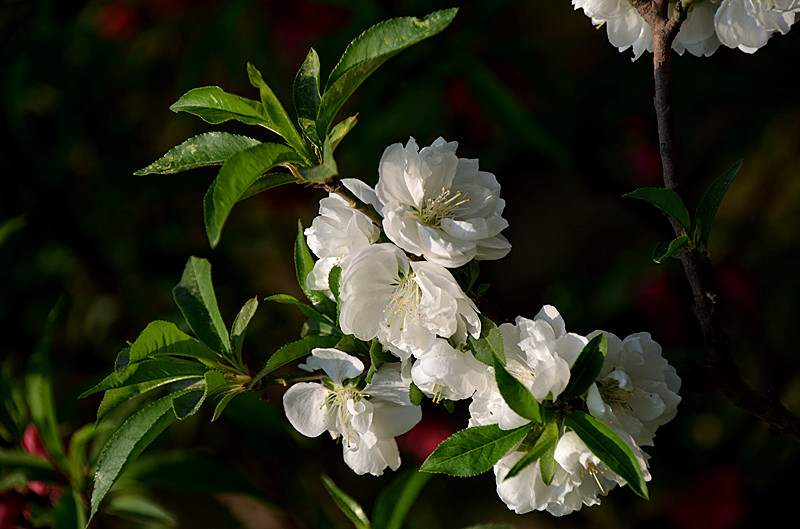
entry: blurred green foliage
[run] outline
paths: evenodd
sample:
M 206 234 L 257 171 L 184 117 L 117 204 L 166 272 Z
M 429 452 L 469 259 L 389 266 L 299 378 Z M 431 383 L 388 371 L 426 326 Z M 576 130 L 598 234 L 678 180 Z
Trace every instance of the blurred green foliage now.
M 182 321 L 170 295 L 189 254 L 212 260 L 219 303 L 228 325 L 246 299 L 286 292 L 299 296 L 290 255 L 298 217 L 307 226 L 316 213 L 319 191 L 285 186 L 240 203 L 230 217 L 221 244 L 211 252 L 203 229 L 202 197 L 216 171 L 206 168 L 179 175 L 135 177 L 131 174 L 192 135 L 212 129 L 196 117 L 171 114 L 168 107 L 189 88 L 210 85 L 253 97 L 245 72 L 247 61 L 257 65 L 282 102 L 290 101 L 292 77 L 312 44 L 319 53 L 324 76 L 348 42 L 366 27 L 390 16 L 420 15 L 453 5 L 442 1 L 121 0 L 80 2 L 4 0 L 0 5 L 2 188 L 0 195 L 0 316 L 4 329 L 0 356 L 15 373 L 23 373 L 51 306 L 63 294 L 67 303 L 53 335 L 52 357 L 57 409 L 64 437 L 94 418 L 97 400 L 75 398 L 107 373 L 117 352 L 153 319 Z M 339 116 L 359 114 L 359 122 L 337 151 L 340 174 L 374 183 L 383 148 L 413 135 L 424 146 L 440 135 L 460 142 L 459 156 L 480 158 L 481 168 L 496 174 L 503 188 L 513 252 L 504 260 L 483 265 L 481 280 L 492 284 L 484 311 L 498 321 L 534 315 L 543 303 L 556 304 L 572 330 L 650 331 L 680 367 L 683 357 L 702 358 L 702 341 L 691 313 L 689 290 L 675 261 L 656 266 L 649 259 L 653 245 L 671 234 L 665 220 L 645 205 L 620 198 L 635 187 L 658 185 L 659 168 L 649 55 L 634 63 L 566 1 L 464 2 L 451 28 L 388 61 L 354 96 Z M 710 245 L 728 330 L 747 379 L 759 389 L 773 388 L 789 407 L 800 412 L 800 359 L 794 335 L 799 326 L 800 202 L 800 81 L 795 66 L 800 28 L 751 55 L 722 48 L 710 58 L 680 57 L 673 62 L 674 96 L 682 195 L 691 211 L 710 182 L 740 157 L 745 165 L 720 208 Z M 686 394 L 677 419 L 660 430 L 652 460 L 651 502 L 620 491 L 597 506 L 560 520 L 538 512 L 517 518 L 496 498 L 492 473 L 467 481 L 436 476 L 409 514 L 408 527 L 452 529 L 483 521 L 509 522 L 519 527 L 744 527 L 790 514 L 800 460 L 797 447 L 716 397 Z M 172 427 L 152 453 L 171 464 L 143 460 L 129 487 L 150 487 L 181 527 L 348 527 L 324 491 L 319 475 L 325 473 L 366 507 L 394 477 L 355 477 L 328 439 L 304 439 L 287 427 L 277 391 L 268 403 L 249 397 L 235 400 L 217 423 L 198 416 Z M 246 361 L 254 370 L 280 345 L 296 338 L 302 322 L 294 310 L 264 302 L 248 331 Z M 246 478 L 227 488 L 186 476 L 181 458 L 194 457 L 243 472 Z M 466 424 L 464 407 L 453 415 L 429 413 L 457 429 Z M 9 430 L 1 446 L 18 445 L 22 431 Z M 243 133 L 234 123 L 221 128 Z

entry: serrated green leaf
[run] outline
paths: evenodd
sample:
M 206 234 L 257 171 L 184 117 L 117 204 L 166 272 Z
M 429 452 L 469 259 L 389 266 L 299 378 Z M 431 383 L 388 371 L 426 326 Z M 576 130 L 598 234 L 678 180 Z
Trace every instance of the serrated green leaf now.
M 335 125 L 332 129 L 329 135 L 330 141 L 330 150 L 332 154 L 339 144 L 357 123 L 358 119 L 357 120 L 358 115 L 356 115 L 346 118 Z
M 291 147 L 274 143 L 263 143 L 235 153 L 226 160 L 204 197 L 204 213 L 206 229 L 211 247 L 215 247 L 219 241 L 222 228 L 233 207 L 242 197 L 246 191 L 271 169 L 282 164 L 299 163 L 303 161 L 300 155 Z M 262 180 L 262 184 L 271 187 L 292 181 L 285 174 L 273 173 L 266 181 Z
M 81 394 L 78 398 L 84 398 L 98 392 L 116 389 L 128 386 L 135 386 L 152 382 L 154 387 L 175 381 L 193 377 L 202 376 L 209 369 L 205 365 L 195 361 L 169 357 L 162 357 L 151 359 L 146 359 L 128 366 L 122 370 L 113 372 L 96 385 Z
M 309 288 L 307 284 L 307 279 L 308 275 L 312 270 L 315 263 L 306 242 L 302 222 L 298 219 L 298 233 L 295 239 L 294 250 L 294 260 L 296 276 L 300 287 L 307 299 L 322 313 L 329 316 L 333 322 L 336 315 L 336 306 L 327 296 L 324 292 Z
M 123 494 L 112 497 L 103 512 L 135 521 L 147 523 L 156 523 L 174 527 L 178 521 L 167 510 L 155 502 L 143 496 L 135 494 Z
M 320 92 L 320 62 L 317 52 L 311 48 L 295 77 L 293 85 L 293 100 L 301 130 L 312 143 L 318 147 L 323 145 L 317 132 L 316 119 L 321 99 Z
M 276 294 L 265 298 L 264 301 L 268 301 L 295 306 L 309 319 L 332 325 L 335 324 L 334 320 L 330 317 L 320 312 L 315 308 L 294 298 L 293 296 L 285 294 Z
M 319 184 L 327 182 L 338 174 L 338 168 L 333 156 L 333 150 L 330 137 L 326 137 L 322 146 L 322 160 L 320 164 L 309 167 L 299 167 L 298 171 L 301 177 L 307 182 Z
M 262 74 L 253 64 L 248 62 L 247 69 L 249 80 L 252 86 L 259 90 L 262 107 L 262 113 L 265 119 L 265 127 L 281 136 L 298 153 L 303 157 L 305 163 L 311 163 L 312 157 L 305 142 L 298 132 L 285 109 L 263 78 Z
M 677 193 L 671 189 L 650 187 L 651 188 L 639 188 L 622 196 L 627 197 L 636 198 L 647 202 L 657 207 L 673 218 L 686 233 L 690 233 L 690 226 L 691 222 L 689 213 L 683 201 Z
M 198 388 L 189 390 L 184 392 L 180 395 L 173 399 L 172 403 L 173 411 L 178 420 L 182 420 L 195 414 L 199 409 L 205 400 L 206 396 L 206 390 L 204 386 Z
M 242 365 L 242 346 L 246 331 L 252 318 L 258 307 L 258 298 L 254 297 L 246 302 L 236 317 L 231 328 L 230 338 L 232 349 L 238 365 Z
M 219 124 L 230 120 L 234 120 L 251 125 L 257 125 L 270 128 L 270 124 L 263 112 L 263 106 L 261 102 L 228 93 L 218 86 L 196 88 L 189 91 L 169 107 L 174 112 L 186 112 L 197 116 L 210 124 Z
M 695 215 L 696 222 L 700 228 L 699 240 L 695 240 L 707 247 L 710 234 L 710 229 L 719 206 L 726 192 L 741 168 L 744 160 L 738 160 L 735 164 L 713 182 L 702 198 L 696 210 Z
M 67 459 L 61 437 L 54 399 L 50 363 L 50 346 L 56 321 L 62 309 L 64 302 L 60 297 L 49 313 L 43 329 L 31 355 L 25 377 L 25 393 L 31 421 L 37 429 L 44 447 L 48 454 L 62 471 L 67 472 L 69 468 Z
M 167 395 L 151 403 L 127 419 L 108 441 L 98 461 L 91 500 L 90 520 L 96 513 L 102 500 L 124 470 L 125 466 L 131 462 L 170 425 L 177 419 L 173 409 L 173 401 L 190 390 L 185 390 Z
M 328 477 L 324 475 L 322 477 L 323 483 L 327 491 L 337 506 L 354 525 L 356 529 L 371 529 L 371 525 L 369 520 L 360 504 L 347 494 L 340 488 Z
M 628 444 L 608 426 L 580 410 L 565 416 L 565 425 L 574 431 L 594 455 L 598 457 L 609 469 L 624 479 L 634 492 L 643 498 L 648 499 L 648 491 L 641 467 Z
M 652 260 L 658 264 L 660 264 L 667 259 L 673 256 L 681 248 L 688 246 L 689 237 L 686 235 L 682 235 L 674 239 L 669 243 L 659 243 L 654 249 L 652 257 Z
M 496 324 L 491 320 L 483 315 L 479 315 L 481 323 L 481 330 L 480 337 L 476 339 L 470 335 L 467 336 L 467 343 L 470 349 L 476 358 L 483 363 L 489 366 L 493 366 L 495 357 L 499 360 L 502 365 L 505 365 L 506 360 L 502 335 Z
M 228 393 L 221 398 L 217 403 L 215 407 L 211 421 L 213 422 L 217 420 L 222 414 L 225 409 L 232 400 L 236 397 L 242 394 L 245 390 L 235 390 Z
M 571 368 L 569 381 L 566 387 L 559 397 L 564 400 L 583 395 L 595 381 L 603 366 L 608 347 L 607 342 L 607 338 L 603 332 L 594 337 L 585 345 L 580 354 Z
M 72 489 L 67 489 L 61 496 L 55 506 L 53 514 L 53 529 L 84 529 L 86 525 L 86 516 L 82 499 L 79 492 Z
M 335 336 L 330 336 L 308 335 L 294 342 L 287 344 L 280 348 L 270 357 L 262 368 L 253 379 L 249 387 L 251 387 L 266 375 L 278 368 L 286 364 L 303 357 L 309 355 L 314 348 L 325 348 L 332 347 L 339 341 L 339 337 Z
M 174 300 L 195 335 L 211 349 L 231 359 L 231 347 L 227 329 L 221 315 L 216 297 L 212 279 L 210 262 L 205 259 L 191 256 L 186 263 L 182 276 L 178 284 L 172 290 Z
M 97 424 L 101 421 L 120 405 L 129 400 L 137 397 L 159 387 L 179 381 L 182 381 L 190 385 L 198 382 L 203 379 L 203 375 L 190 376 L 192 377 L 183 378 L 152 380 L 148 382 L 107 390 L 104 395 L 97 412 Z
M 488 470 L 502 457 L 526 436 L 533 426 L 529 424 L 512 430 L 502 430 L 496 425 L 489 425 L 473 427 L 458 431 L 443 441 L 425 461 L 420 470 L 421 472 L 439 473 L 460 477 L 469 477 L 480 474 Z
M 494 363 L 495 379 L 499 390 L 505 402 L 516 414 L 525 419 L 538 423 L 542 423 L 544 414 L 541 404 L 535 399 L 528 388 L 507 371 L 498 358 L 494 358 Z
M 292 173 L 274 172 L 270 172 L 259 177 L 251 184 L 247 188 L 238 199 L 237 202 L 240 202 L 267 190 L 284 185 L 298 182 L 298 180 Z
M 373 512 L 372 521 L 373 529 L 401 529 L 406 516 L 414 502 L 424 487 L 433 475 L 429 473 L 423 473 L 413 470 L 402 475 L 380 493 L 376 501 Z
M 409 386 L 409 399 L 411 403 L 415 406 L 420 406 L 424 399 L 425 395 L 423 391 L 415 384 L 412 381 Z
M 208 346 L 178 329 L 176 325 L 170 322 L 157 320 L 147 326 L 131 346 L 125 356 L 126 349 L 121 353 L 117 360 L 115 368 L 119 371 L 130 365 L 148 358 L 155 358 L 163 356 L 173 356 L 193 358 L 211 367 L 219 367 L 218 357 Z
M 205 166 L 222 165 L 227 158 L 236 152 L 260 144 L 260 141 L 244 136 L 218 131 L 214 131 L 197 135 L 188 139 L 179 145 L 171 149 L 160 158 L 146 167 L 133 174 L 137 176 L 152 174 L 170 174 Z
M 369 348 L 366 343 L 358 339 L 351 335 L 343 335 L 333 347 L 343 352 L 353 355 L 369 355 Z
M 527 451 L 523 457 L 511 468 L 504 479 L 508 479 L 513 477 L 526 467 L 540 460 L 540 473 L 545 484 L 549 485 L 552 480 L 555 462 L 553 458 L 556 446 L 559 439 L 559 432 L 558 425 L 554 422 L 549 422 L 544 428 L 531 449 Z
M 421 20 L 413 17 L 407 17 L 391 19 L 372 26 L 350 43 L 328 78 L 317 116 L 319 138 L 326 137 L 332 123 L 339 109 L 355 90 L 385 61 L 406 48 L 438 33 L 450 24 L 458 9 L 449 9 L 432 13 Z

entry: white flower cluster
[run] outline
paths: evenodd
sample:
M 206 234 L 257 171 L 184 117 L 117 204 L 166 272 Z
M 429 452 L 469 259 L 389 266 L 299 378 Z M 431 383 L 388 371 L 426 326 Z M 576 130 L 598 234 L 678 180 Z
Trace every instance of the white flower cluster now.
M 468 337 L 481 337 L 481 321 L 474 303 L 459 285 L 450 270 L 476 259 L 497 259 L 507 254 L 511 244 L 499 233 L 506 227 L 499 185 L 492 174 L 479 171 L 477 161 L 460 159 L 455 155 L 456 145 L 440 139 L 420 150 L 414 140 L 387 148 L 380 162 L 379 180 L 374 190 L 358 180 L 346 180 L 342 183 L 363 202 L 372 206 L 382 219 L 381 227 L 335 194 L 321 200 L 319 214 L 305 233 L 309 247 L 318 258 L 306 286 L 327 292 L 338 304 L 338 323 L 342 333 L 368 343 L 376 340 L 392 359 L 366 372 L 362 360 L 336 349 L 314 349 L 302 369 L 325 372 L 321 382 L 296 383 L 283 396 L 288 421 L 303 435 L 314 437 L 328 431 L 334 439 L 341 438 L 345 462 L 358 474 L 381 475 L 387 467 L 396 469 L 401 462 L 394 437 L 411 429 L 421 418 L 420 408 L 411 403 L 408 392 L 412 383 L 434 401 L 470 399 L 470 426 L 496 425 L 505 431 L 529 424 L 509 407 L 498 388 L 493 367 L 478 360 L 467 345 Z M 618 434 L 633 453 L 648 481 L 646 456 L 639 447 L 652 444 L 656 428 L 675 416 L 680 382 L 675 371 L 662 357 L 660 346 L 645 333 L 631 335 L 623 340 L 605 332 L 609 348 L 596 381 L 581 395 L 572 395 L 571 406 L 578 405 Z M 591 452 L 574 431 L 561 431 L 555 449 L 556 471 L 546 485 L 536 462 L 506 480 L 506 475 L 529 447 L 524 440 L 495 464 L 498 496 L 514 511 L 546 510 L 559 516 L 598 502 L 598 496 L 625 482 Z M 596 332 L 584 337 L 567 331 L 562 316 L 548 304 L 532 320 L 521 317 L 496 329 L 502 337 L 507 372 L 528 389 L 535 400 L 551 410 L 570 382 L 571 368 Z M 341 268 L 337 299 L 329 289 L 329 273 L 335 266 Z
M 686 51 L 696 56 L 711 56 L 721 44 L 731 48 L 737 48 L 747 53 L 753 53 L 765 44 L 773 33 L 786 34 L 794 23 L 800 8 L 800 0 L 694 0 L 689 6 L 687 16 L 672 45 L 673 50 L 682 55 Z M 621 51 L 632 48 L 635 61 L 646 51 L 653 51 L 653 36 L 649 26 L 629 0 L 572 0 L 573 7 L 582 9 L 596 26 L 606 25 L 609 41 Z M 670 13 L 675 2 L 670 2 Z

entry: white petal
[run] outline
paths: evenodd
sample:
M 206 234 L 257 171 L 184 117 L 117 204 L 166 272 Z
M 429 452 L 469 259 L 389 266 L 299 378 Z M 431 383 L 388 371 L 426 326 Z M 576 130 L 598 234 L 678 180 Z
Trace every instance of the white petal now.
M 325 387 L 317 383 L 299 383 L 290 387 L 283 396 L 284 409 L 288 420 L 297 431 L 308 437 L 315 437 L 327 430 L 327 411 L 325 407 L 325 398 L 329 392 Z

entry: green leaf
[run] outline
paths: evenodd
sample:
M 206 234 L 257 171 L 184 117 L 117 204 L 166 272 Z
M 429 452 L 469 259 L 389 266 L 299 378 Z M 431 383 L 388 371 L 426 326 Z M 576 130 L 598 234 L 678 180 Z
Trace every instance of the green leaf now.
M 298 168 L 298 172 L 306 182 L 315 183 L 326 183 L 338 174 L 338 168 L 333 156 L 333 150 L 330 137 L 326 137 L 322 146 L 322 161 L 319 165 L 315 165 L 310 167 L 302 167 Z
M 185 378 L 181 377 L 173 379 L 169 378 L 157 380 L 153 380 L 143 383 L 106 390 L 97 412 L 97 422 L 99 422 L 120 405 L 147 392 L 170 383 L 181 381 L 186 384 L 190 385 L 203 380 L 202 374 Z
M 419 406 L 423 401 L 425 397 L 424 393 L 415 383 L 411 382 L 409 386 L 409 399 L 411 403 L 415 406 Z
M 53 515 L 54 519 L 54 529 L 84 529 L 86 525 L 86 515 L 80 493 L 70 488 L 62 494 L 55 507 Z
M 674 191 L 670 189 L 650 187 L 651 188 L 639 188 L 622 196 L 627 197 L 636 198 L 647 202 L 655 206 L 663 211 L 674 219 L 686 233 L 690 233 L 690 215 L 685 205 L 679 195 Z
M 340 277 L 343 270 L 338 266 L 334 266 L 329 273 L 328 280 L 329 288 L 334 296 L 334 297 L 338 305 L 339 299 L 339 293 Z
M 24 214 L 16 217 L 10 218 L 5 220 L 0 223 L 0 247 L 10 235 L 24 227 L 28 223 Z
M 298 234 L 295 240 L 294 249 L 294 260 L 296 276 L 300 287 L 307 299 L 321 312 L 331 317 L 332 322 L 336 315 L 336 306 L 327 296 L 324 292 L 316 290 L 310 289 L 307 284 L 307 276 L 312 270 L 315 263 L 306 242 L 302 222 L 298 220 Z
M 209 367 L 195 361 L 169 357 L 160 357 L 152 359 L 148 359 L 129 365 L 121 371 L 116 371 L 107 376 L 100 382 L 80 395 L 78 398 L 84 398 L 95 393 L 130 386 L 135 386 L 152 382 L 159 386 L 167 383 L 203 375 Z
M 211 367 L 220 367 L 216 354 L 208 346 L 178 329 L 176 325 L 170 322 L 156 320 L 147 326 L 131 346 L 127 355 L 122 352 L 118 358 L 115 368 L 120 371 L 130 365 L 148 358 L 154 358 L 162 356 L 175 356 L 193 358 Z
M 242 366 L 242 346 L 246 331 L 252 318 L 258 307 L 258 298 L 254 297 L 246 302 L 234 320 L 231 330 L 230 339 L 233 352 L 238 365 Z
M 31 420 L 36 427 L 46 451 L 60 469 L 65 472 L 70 470 L 61 437 L 53 393 L 52 378 L 50 366 L 50 346 L 55 324 L 64 304 L 63 298 L 60 298 L 49 313 L 43 330 L 35 346 L 28 364 L 25 380 L 26 398 Z
M 743 160 L 738 160 L 735 164 L 713 182 L 702 198 L 697 208 L 695 215 L 695 219 L 701 230 L 699 238 L 696 242 L 701 243 L 707 247 L 710 234 L 710 229 L 719 206 L 724 196 L 743 164 Z
M 440 32 L 453 20 L 458 9 L 448 9 L 429 14 L 422 20 L 412 17 L 395 18 L 377 24 L 368 29 L 350 43 L 328 78 L 317 117 L 319 138 L 325 137 L 338 111 L 344 103 L 363 81 L 388 59 L 406 48 Z
M 263 175 L 259 177 L 251 184 L 247 188 L 238 199 L 237 202 L 240 202 L 267 190 L 284 185 L 298 182 L 298 180 L 292 173 L 272 172 Z
M 335 323 L 332 318 L 320 312 L 315 308 L 294 298 L 293 296 L 284 294 L 277 294 L 265 298 L 264 301 L 268 301 L 295 306 L 309 319 L 333 325 Z
M 224 410 L 233 399 L 238 396 L 245 392 L 242 388 L 241 390 L 234 390 L 227 394 L 222 397 L 216 405 L 212 417 L 211 422 L 217 421 L 222 414 Z
M 173 401 L 191 390 L 185 390 L 167 395 L 151 403 L 138 412 L 127 419 L 108 441 L 98 461 L 94 481 L 94 486 L 91 499 L 91 508 L 90 519 L 95 515 L 102 500 L 124 470 L 125 466 L 129 464 L 170 425 L 177 419 L 173 409 Z
M 302 158 L 291 147 L 274 143 L 263 143 L 235 153 L 226 159 L 216 178 L 209 188 L 204 198 L 204 210 L 206 230 L 212 248 L 218 244 L 222 228 L 233 207 L 260 177 L 276 166 L 289 163 L 302 163 Z M 266 188 L 284 184 L 289 181 L 287 176 L 279 174 L 264 183 L 262 180 L 262 186 Z
M 183 392 L 172 401 L 172 406 L 175 415 L 180 421 L 195 414 L 199 409 L 205 400 L 206 396 L 206 387 L 200 387 L 198 388 L 189 390 Z M 198 382 L 198 385 L 202 385 L 202 382 Z
M 296 341 L 285 345 L 279 349 L 272 355 L 254 378 L 250 384 L 250 388 L 262 378 L 276 369 L 286 364 L 303 357 L 309 355 L 314 348 L 323 348 L 332 347 L 339 341 L 339 337 L 335 336 L 330 336 L 308 335 Z
M 212 280 L 210 262 L 205 259 L 191 256 L 185 266 L 181 279 L 172 291 L 174 300 L 195 335 L 211 349 L 225 356 L 230 356 L 231 348 L 227 330 L 219 309 Z
M 553 459 L 556 446 L 559 439 L 559 431 L 558 426 L 555 421 L 550 421 L 545 427 L 532 447 L 509 471 L 504 479 L 508 479 L 516 475 L 523 469 L 539 460 L 540 462 L 540 471 L 542 478 L 546 485 L 549 485 L 553 478 L 555 460 Z
M 316 119 L 321 99 L 320 92 L 320 61 L 317 53 L 312 47 L 295 77 L 293 85 L 293 100 L 298 118 L 298 122 L 303 132 L 313 144 L 319 147 L 322 143 L 317 132 Z
M 312 157 L 305 142 L 301 137 L 283 106 L 263 78 L 262 74 L 253 64 L 248 62 L 247 69 L 250 82 L 253 87 L 259 90 L 262 106 L 262 113 L 265 119 L 264 126 L 283 137 L 289 145 L 303 157 L 305 163 L 311 163 Z
M 507 371 L 498 358 L 495 358 L 494 362 L 495 378 L 498 388 L 504 400 L 508 405 L 516 414 L 525 419 L 538 423 L 542 423 L 544 414 L 541 404 L 535 399 L 528 388 Z
M 165 509 L 150 499 L 137 494 L 123 494 L 112 497 L 103 512 L 123 518 L 145 523 L 155 523 L 169 526 L 173 526 L 177 525 L 177 520 Z
M 496 425 L 477 426 L 458 431 L 443 441 L 425 461 L 420 470 L 421 472 L 442 473 L 459 477 L 469 477 L 480 474 L 488 470 L 502 457 L 526 436 L 533 426 L 529 424 L 512 430 L 502 430 Z
M 603 332 L 594 337 L 585 345 L 580 354 L 571 368 L 569 381 L 566 387 L 559 397 L 564 400 L 583 395 L 595 381 L 603 366 L 608 347 L 607 338 Z
M 236 95 L 227 93 L 218 86 L 211 86 L 192 89 L 186 93 L 169 108 L 174 112 L 186 112 L 197 116 L 210 124 L 219 124 L 231 120 L 236 120 L 246 124 L 263 126 L 271 130 L 270 123 L 264 113 L 262 103 Z
M 356 124 L 358 115 L 356 115 L 346 118 L 334 126 L 329 135 L 330 143 L 330 152 L 333 153 L 340 143 Z
M 360 504 L 342 490 L 328 477 L 323 474 L 322 478 L 324 486 L 331 497 L 339 508 L 350 520 L 354 525 L 356 529 L 371 529 L 371 525 L 369 520 Z
M 628 444 L 614 432 L 611 428 L 582 411 L 577 411 L 565 416 L 565 425 L 574 431 L 594 455 L 598 457 L 608 468 L 625 480 L 634 492 L 643 498 L 648 499 L 648 492 L 642 469 Z
M 160 158 L 146 167 L 133 174 L 137 176 L 152 174 L 170 174 L 205 166 L 222 165 L 227 158 L 234 153 L 262 143 L 257 140 L 244 136 L 218 131 L 214 131 L 192 137 L 170 150 Z
M 401 529 L 406 516 L 414 502 L 424 487 L 431 478 L 433 474 L 420 472 L 413 470 L 402 475 L 380 493 L 375 504 L 372 519 L 374 529 Z
M 467 343 L 470 349 L 476 358 L 483 363 L 489 366 L 493 366 L 495 357 L 499 360 L 502 365 L 505 365 L 506 360 L 502 335 L 496 324 L 491 320 L 483 315 L 479 315 L 481 323 L 481 332 L 480 337 L 476 339 L 470 335 L 467 336 Z
M 654 249 L 652 256 L 652 260 L 658 264 L 660 264 L 667 259 L 675 254 L 681 248 L 688 246 L 689 237 L 685 234 L 676 238 L 669 243 L 659 243 Z

